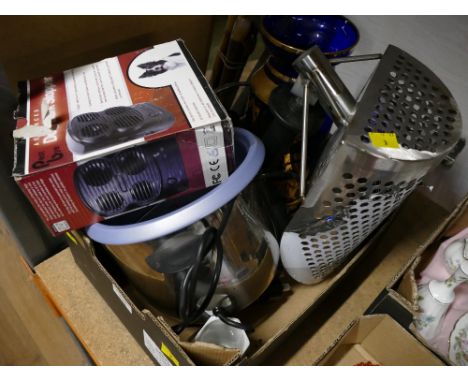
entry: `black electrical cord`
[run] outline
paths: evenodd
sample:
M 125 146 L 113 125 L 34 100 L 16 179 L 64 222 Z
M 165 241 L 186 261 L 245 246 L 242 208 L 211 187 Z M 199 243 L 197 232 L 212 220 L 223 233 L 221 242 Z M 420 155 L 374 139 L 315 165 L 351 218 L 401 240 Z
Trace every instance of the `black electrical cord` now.
M 198 265 L 194 264 L 190 270 L 192 272 L 185 277 L 189 279 L 186 287 L 183 291 L 187 299 L 185 307 L 183 307 L 181 317 L 183 321 L 182 325 L 185 327 L 197 321 L 202 316 L 209 304 L 216 290 L 216 289 L 221 271 L 223 256 L 223 250 L 221 241 L 215 238 L 216 254 L 216 261 L 212 279 L 211 279 L 208 291 L 205 296 L 201 304 L 197 308 L 196 303 L 196 284 L 198 280 L 199 264 L 200 266 L 202 260 L 210 253 L 211 247 L 210 245 L 200 245 L 203 247 L 202 256 L 197 259 Z M 215 231 L 217 229 L 210 228 Z
M 240 323 L 228 317 L 228 312 L 222 307 L 221 306 L 221 301 L 213 310 L 213 315 L 214 315 L 219 318 L 222 322 L 228 325 L 245 331 L 248 333 L 252 332 L 255 330 L 249 325 Z
M 299 179 L 299 174 L 296 173 L 292 171 L 270 171 L 268 172 L 264 172 L 259 174 L 258 176 L 263 179 L 279 180 L 298 179 Z
M 249 82 L 243 81 L 239 81 L 241 82 L 234 82 L 226 83 L 226 84 L 215 89 L 215 93 L 218 94 L 223 92 L 232 88 L 239 87 L 249 87 L 251 86 Z
M 188 297 L 193 296 L 195 291 L 196 281 L 200 266 L 205 257 L 210 253 L 210 248 L 212 247 L 216 234 L 216 229 L 210 227 L 203 233 L 201 243 L 197 251 L 195 262 L 189 269 L 185 276 L 181 286 L 181 292 L 180 294 L 178 311 L 180 318 L 185 322 L 190 323 L 190 316 L 194 315 L 193 312 L 194 307 L 192 305 L 194 304 L 193 300 Z
M 180 288 L 178 309 L 179 317 L 183 321 L 172 328 L 177 334 L 181 333 L 184 329 L 199 320 L 205 312 L 216 290 L 221 272 L 223 260 L 223 247 L 221 238 L 227 224 L 235 201 L 232 201 L 223 208 L 223 216 L 218 229 L 211 227 L 207 228 L 203 234 L 201 242 L 197 252 L 194 264 L 190 267 L 185 276 Z M 215 246 L 216 255 L 215 266 L 208 290 L 202 302 L 197 307 L 196 294 L 196 287 L 199 277 L 200 267 L 203 261 L 211 252 Z M 221 302 L 213 309 L 213 313 L 225 323 L 234 327 L 248 331 L 252 331 L 251 327 L 239 323 L 227 317 L 227 311 L 220 306 Z M 207 220 L 204 220 L 205 225 Z

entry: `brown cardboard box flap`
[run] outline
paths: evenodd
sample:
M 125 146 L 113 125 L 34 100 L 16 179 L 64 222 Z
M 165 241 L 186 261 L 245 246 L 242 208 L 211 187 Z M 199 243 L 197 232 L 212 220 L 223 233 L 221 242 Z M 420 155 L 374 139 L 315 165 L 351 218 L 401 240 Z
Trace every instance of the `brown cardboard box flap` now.
M 417 295 L 417 287 L 415 277 L 415 269 L 418 265 L 421 259 L 419 256 L 414 259 L 413 263 L 409 266 L 409 271 L 404 273 L 402 278 L 400 284 L 397 289 L 398 293 L 391 289 L 389 290 L 389 294 L 392 294 L 394 298 L 404 305 L 409 311 L 414 312 L 418 311 L 418 307 L 416 303 Z
M 392 365 L 411 366 L 409 365 L 431 366 L 429 365 L 441 366 L 445 364 L 435 356 L 397 323 L 388 315 L 363 316 L 351 326 L 341 337 L 334 347 L 318 361 L 318 365 L 354 365 L 360 362 L 370 362 L 388 366 Z
M 197 365 L 207 366 L 212 365 L 218 366 L 223 365 L 229 365 L 235 362 L 239 358 L 240 354 L 238 349 L 230 349 L 221 347 L 213 344 L 196 342 L 191 342 L 181 341 L 180 344 L 185 351 Z
M 110 292 L 113 302 L 111 302 L 108 296 L 104 304 L 108 304 L 114 308 L 124 306 L 122 316 L 118 314 L 113 317 L 128 320 L 124 322 L 131 335 L 137 336 L 137 340 L 144 351 L 165 364 L 169 362 L 175 365 L 192 365 L 196 362 L 205 365 L 211 364 L 216 365 L 231 364 L 239 358 L 239 351 L 235 349 L 225 349 L 211 344 L 199 343 L 194 344 L 182 341 L 172 330 L 166 318 L 155 312 L 149 310 L 141 306 L 140 295 L 138 300 L 132 300 L 127 294 L 131 289 L 121 287 L 118 282 L 98 260 L 95 251 L 88 238 L 82 235 L 76 230 L 67 235 L 73 245 L 82 250 L 86 255 L 87 261 L 80 266 L 92 267 L 99 275 L 105 275 L 105 277 L 95 280 L 96 273 L 92 272 L 88 273 L 96 287 L 103 288 L 108 284 L 112 285 Z M 57 255 L 46 261 L 51 269 L 49 273 L 43 275 L 47 283 L 56 263 L 55 259 Z M 70 260 L 74 264 L 74 269 L 67 269 L 66 273 L 72 273 L 77 272 L 84 276 L 79 270 L 69 251 L 66 252 Z M 88 312 L 74 319 L 85 322 L 88 318 Z M 61 280 L 65 289 L 74 287 Z M 42 269 L 45 265 L 41 264 L 37 267 Z M 103 324 L 110 323 L 105 319 Z M 54 272 L 58 272 L 57 267 Z M 190 351 L 190 355 L 186 351 Z
M 95 363 L 99 365 L 154 365 L 153 361 L 149 358 L 130 334 L 126 328 L 105 302 L 84 274 L 80 272 L 69 250 L 67 249 L 38 265 L 35 269 L 38 275 L 44 282 L 55 305 L 66 320 L 75 334 L 86 349 Z
M 467 210 L 468 202 L 468 196 L 467 196 L 461 208 L 457 210 L 453 220 L 444 233 L 445 236 L 450 237 L 454 236 L 464 229 L 464 228 L 468 227 L 468 214 Z
M 91 15 L 83 16 L 68 16 L 11 16 L 2 18 L 2 30 L 0 30 L 0 57 L 14 89 L 17 81 L 26 78 L 32 78 L 82 65 L 125 52 L 179 38 L 185 39 L 189 48 L 202 68 L 206 67 L 210 46 L 213 16 L 114 16 L 101 16 Z

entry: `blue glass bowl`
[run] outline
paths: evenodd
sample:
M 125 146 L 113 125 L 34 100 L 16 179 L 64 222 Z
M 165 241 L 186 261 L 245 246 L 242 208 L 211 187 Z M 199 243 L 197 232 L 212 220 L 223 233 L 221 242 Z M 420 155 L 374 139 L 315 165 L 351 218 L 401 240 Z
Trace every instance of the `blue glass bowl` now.
M 314 45 L 318 45 L 327 57 L 340 57 L 349 55 L 359 40 L 359 32 L 355 25 L 348 19 L 342 16 L 263 16 L 261 24 L 261 30 L 266 46 L 273 55 L 269 62 L 274 68 L 284 75 L 295 78 L 297 74 L 292 67 L 292 63 L 303 51 L 308 49 Z

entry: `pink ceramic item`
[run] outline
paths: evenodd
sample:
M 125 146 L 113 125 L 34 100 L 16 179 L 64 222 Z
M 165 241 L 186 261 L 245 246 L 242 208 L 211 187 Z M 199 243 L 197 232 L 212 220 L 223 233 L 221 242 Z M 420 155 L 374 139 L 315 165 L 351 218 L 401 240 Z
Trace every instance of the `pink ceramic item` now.
M 468 281 L 468 259 L 461 258 L 459 265 L 451 276 L 444 281 L 432 280 L 428 283 L 419 286 L 418 291 L 418 298 L 419 310 L 414 321 L 415 327 L 419 334 L 429 342 L 439 334 L 439 328 L 443 323 L 445 314 L 455 299 L 455 294 L 454 290 L 460 285 Z
M 465 313 L 456 323 L 450 337 L 449 346 L 449 358 L 451 362 L 455 365 L 462 366 L 468 366 L 468 313 Z
M 437 335 L 433 338 L 427 341 L 428 345 L 436 351 L 448 357 L 449 338 L 455 324 L 468 310 L 468 283 L 464 283 L 455 288 L 455 298 L 453 302 L 447 310 L 445 316 L 440 324 Z M 468 227 L 451 238 L 442 243 L 439 247 L 432 260 L 425 269 L 421 273 L 417 284 L 420 286 L 427 284 L 432 280 L 444 281 L 450 277 L 451 273 L 446 264 L 444 255 L 447 248 L 453 243 L 458 240 L 462 240 L 468 237 Z

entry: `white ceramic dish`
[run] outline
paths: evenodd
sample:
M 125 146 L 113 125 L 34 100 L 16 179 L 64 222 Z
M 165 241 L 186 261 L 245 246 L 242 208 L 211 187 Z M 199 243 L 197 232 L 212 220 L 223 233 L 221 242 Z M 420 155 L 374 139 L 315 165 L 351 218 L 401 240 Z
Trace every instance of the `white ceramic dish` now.
M 456 271 L 456 270 L 461 264 L 464 259 L 468 260 L 468 244 L 467 246 L 468 238 L 462 238 L 464 239 L 457 240 L 451 243 L 446 249 L 444 255 L 445 264 L 448 270 L 452 273 Z
M 224 323 L 217 316 L 211 316 L 209 319 L 200 330 L 195 337 L 195 341 L 211 343 L 227 348 L 235 348 L 240 350 L 241 355 L 243 355 L 249 346 L 250 342 L 245 331 L 241 329 L 233 327 Z M 236 318 L 230 318 L 236 321 L 241 322 Z
M 468 312 L 461 316 L 456 323 L 452 332 L 450 336 L 449 343 L 449 358 L 452 363 L 456 365 L 463 366 L 468 366 Z

